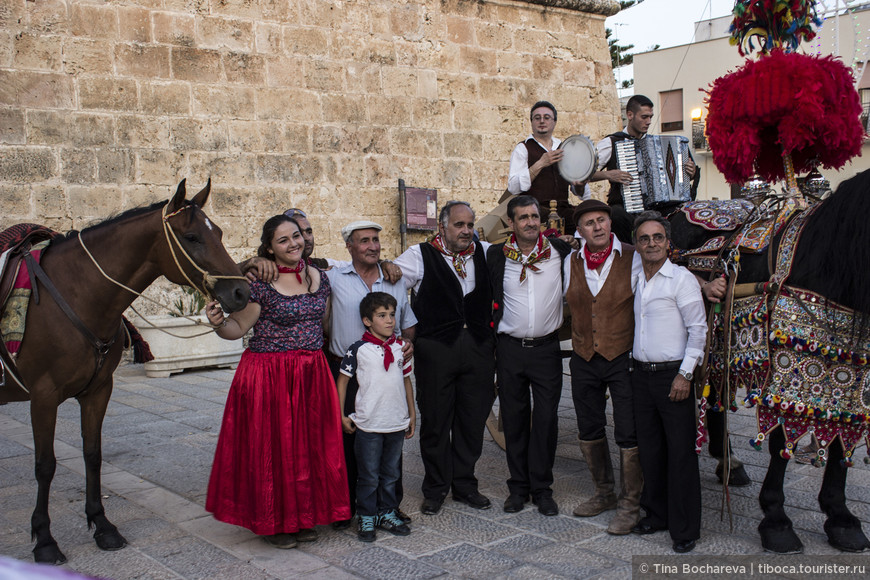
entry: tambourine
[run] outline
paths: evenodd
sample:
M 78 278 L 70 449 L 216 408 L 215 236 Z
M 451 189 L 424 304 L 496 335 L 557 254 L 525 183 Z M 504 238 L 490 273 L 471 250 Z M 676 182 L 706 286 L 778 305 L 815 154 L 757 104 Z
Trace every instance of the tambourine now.
M 588 180 L 598 168 L 598 158 L 597 149 L 590 139 L 582 135 L 572 135 L 561 142 L 558 148 L 564 152 L 562 158 L 558 163 L 558 169 L 562 177 L 569 182 L 579 182 Z

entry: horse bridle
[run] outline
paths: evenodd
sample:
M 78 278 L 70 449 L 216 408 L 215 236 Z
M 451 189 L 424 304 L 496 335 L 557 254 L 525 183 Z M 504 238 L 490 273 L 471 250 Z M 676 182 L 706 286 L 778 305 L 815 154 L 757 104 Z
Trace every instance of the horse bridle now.
M 214 275 L 200 267 L 184 249 L 168 222 L 170 218 L 193 206 L 186 205 L 171 213 L 167 213 L 168 204 L 163 208 L 161 220 L 165 237 L 175 264 L 182 275 L 191 286 L 208 298 L 216 299 L 212 290 L 219 279 L 228 279 L 247 280 L 244 276 L 221 275 Z M 78 239 L 85 252 L 95 266 L 105 279 L 137 296 L 150 301 L 162 307 L 165 305 L 127 286 L 108 275 L 99 264 L 87 247 L 82 239 L 81 232 L 78 232 Z M 179 251 L 191 266 L 203 275 L 203 281 L 202 288 L 192 281 L 180 264 L 173 243 L 173 239 Z
M 167 214 L 168 204 L 163 207 L 162 214 L 162 223 L 167 242 L 175 264 L 185 279 L 191 286 L 209 298 L 216 299 L 213 290 L 218 280 L 225 279 L 247 280 L 244 276 L 221 275 L 214 275 L 201 268 L 184 249 L 177 237 L 175 233 L 169 225 L 169 219 L 189 208 L 193 208 L 195 205 L 185 205 L 173 212 Z M 202 288 L 196 285 L 187 275 L 178 260 L 172 241 L 173 239 L 180 252 L 190 265 L 203 276 L 202 284 Z

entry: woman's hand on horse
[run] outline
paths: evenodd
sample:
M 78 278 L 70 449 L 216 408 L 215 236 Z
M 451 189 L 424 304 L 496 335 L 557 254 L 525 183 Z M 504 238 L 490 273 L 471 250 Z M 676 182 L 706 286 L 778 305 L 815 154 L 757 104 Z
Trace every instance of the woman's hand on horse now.
M 218 301 L 211 301 L 206 306 L 206 315 L 210 323 L 215 326 L 223 326 L 226 318 L 220 306 Z

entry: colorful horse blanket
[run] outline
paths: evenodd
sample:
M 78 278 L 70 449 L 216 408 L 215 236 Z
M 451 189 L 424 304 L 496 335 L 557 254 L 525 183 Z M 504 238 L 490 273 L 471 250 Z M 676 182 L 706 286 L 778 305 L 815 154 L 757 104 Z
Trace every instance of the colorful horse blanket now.
M 808 433 L 814 433 L 819 443 L 817 464 L 825 464 L 828 446 L 839 437 L 843 445 L 846 465 L 851 465 L 855 449 L 862 441 L 870 444 L 870 339 L 859 345 L 852 344 L 855 316 L 854 312 L 815 293 L 786 285 L 796 247 L 806 220 L 812 213 L 811 208 L 797 216 L 783 234 L 772 283 L 781 290 L 773 296 L 763 295 L 733 300 L 730 316 L 715 313 L 708 363 L 709 381 L 719 389 L 719 401 L 724 401 L 732 409 L 736 408 L 735 394 L 739 388 L 746 388 L 746 404 L 757 407 L 758 434 L 751 444 L 758 450 L 769 433 L 781 426 L 785 439 L 784 458 L 791 458 L 799 439 Z

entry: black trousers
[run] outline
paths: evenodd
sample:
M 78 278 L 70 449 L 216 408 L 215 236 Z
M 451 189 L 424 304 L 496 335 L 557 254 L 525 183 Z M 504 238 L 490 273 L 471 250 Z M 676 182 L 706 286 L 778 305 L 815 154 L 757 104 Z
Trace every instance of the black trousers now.
M 614 440 L 621 449 L 637 448 L 637 439 L 631 381 L 629 370 L 629 354 L 625 353 L 609 361 L 597 353 L 588 361 L 573 352 L 570 362 L 572 393 L 577 419 L 579 439 L 585 441 L 599 440 L 605 437 L 606 417 L 606 396 L 609 389 L 612 402 L 614 426 Z
M 478 344 L 467 330 L 463 329 L 455 343 L 449 346 L 433 339 L 418 338 L 415 345 L 415 371 L 418 407 L 420 414 L 420 448 L 425 471 L 422 489 L 425 498 L 442 501 L 450 489 L 464 496 L 478 490 L 478 482 L 474 474 L 475 465 L 482 452 L 483 430 L 494 399 L 494 339 L 490 338 Z
M 677 369 L 653 372 L 646 372 L 635 367 L 632 378 L 640 462 L 644 477 L 644 486 L 640 502 L 651 524 L 660 527 L 667 527 L 674 542 L 694 540 L 700 538 L 701 498 L 698 458 L 694 448 L 696 429 L 695 398 L 692 394 L 683 401 L 673 403 L 668 397 Z
M 355 450 L 356 433 L 348 434 L 343 432 L 343 447 L 346 464 L 348 481 L 349 497 L 352 517 L 356 512 L 357 504 L 356 500 L 357 483 L 359 474 Z M 355 376 L 350 378 L 347 386 L 344 410 L 344 415 L 348 416 L 355 411 L 355 399 L 360 386 Z M 333 377 L 337 382 L 341 360 L 331 354 L 327 354 L 327 360 Z M 402 461 L 400 457 L 399 470 L 399 477 L 396 483 L 396 491 L 397 505 L 401 505 L 403 497 L 402 471 Z
M 560 347 L 558 339 L 533 347 L 523 347 L 521 343 L 505 335 L 498 335 L 496 358 L 500 410 L 505 436 L 507 460 L 510 474 L 507 484 L 511 494 L 536 497 L 552 496 L 553 468 L 558 437 L 558 409 L 562 387 L 562 364 Z

